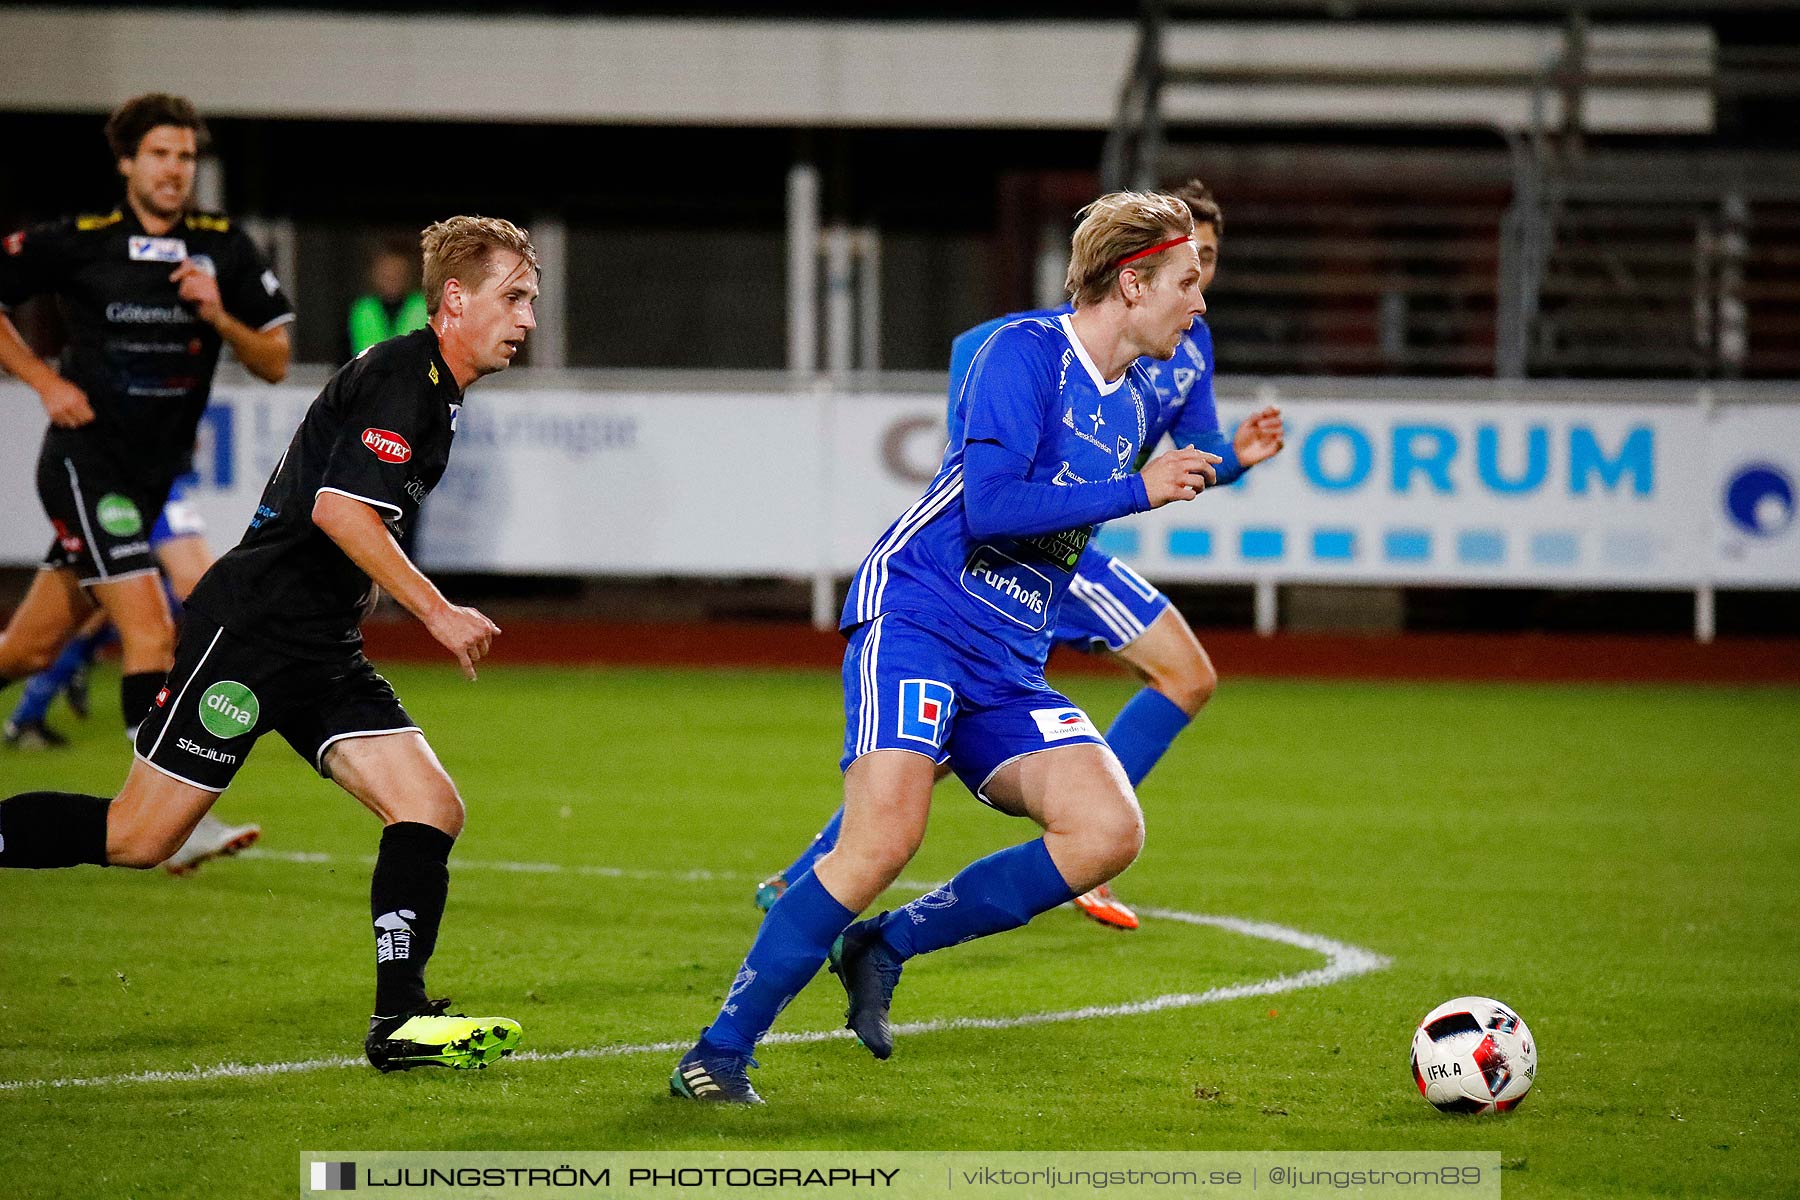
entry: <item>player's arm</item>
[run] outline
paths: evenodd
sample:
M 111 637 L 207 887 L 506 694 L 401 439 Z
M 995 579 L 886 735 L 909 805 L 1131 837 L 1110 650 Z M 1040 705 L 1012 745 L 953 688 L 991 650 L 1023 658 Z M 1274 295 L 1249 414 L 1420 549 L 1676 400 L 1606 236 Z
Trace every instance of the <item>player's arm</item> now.
M 452 605 L 402 551 L 374 505 L 339 492 L 320 489 L 312 513 L 312 522 L 379 586 L 424 624 L 433 637 L 456 657 L 468 679 L 476 679 L 475 663 L 485 656 L 499 627 L 476 609 Z
M 71 428 L 90 423 L 95 415 L 84 392 L 33 351 L 20 334 L 5 310 L 37 294 L 52 290 L 63 265 L 69 232 L 67 228 L 51 225 L 18 231 L 0 241 L 0 366 L 35 390 L 53 424 Z
M 1027 328 L 1014 326 L 995 335 L 977 355 L 967 384 L 968 424 L 964 454 L 964 509 L 971 533 L 977 536 L 1027 536 L 1094 524 L 1197 495 L 1211 479 L 1213 456 L 1194 450 L 1178 450 L 1154 460 L 1141 473 L 1102 482 L 1066 485 L 1028 479 L 1056 394 L 1054 366 L 1037 335 Z
M 179 298 L 194 307 L 196 315 L 215 329 L 248 369 L 266 382 L 275 383 L 285 378 L 291 357 L 290 337 L 285 323 L 263 328 L 253 328 L 227 310 L 222 298 L 218 279 L 190 259 L 182 262 L 169 277 L 179 285 Z
M 52 423 L 61 427 L 75 428 L 91 422 L 95 415 L 83 390 L 63 377 L 29 347 L 4 311 L 0 311 L 0 366 L 36 391 Z

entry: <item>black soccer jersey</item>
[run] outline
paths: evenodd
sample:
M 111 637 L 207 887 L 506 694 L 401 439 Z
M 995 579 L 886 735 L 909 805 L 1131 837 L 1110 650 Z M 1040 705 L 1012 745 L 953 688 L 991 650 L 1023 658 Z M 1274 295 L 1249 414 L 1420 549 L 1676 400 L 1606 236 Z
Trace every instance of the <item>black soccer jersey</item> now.
M 319 493 L 336 492 L 375 507 L 397 539 L 416 522 L 419 506 L 445 472 L 462 395 L 438 350 L 436 332 L 427 328 L 379 343 L 339 370 L 313 402 L 267 485 L 246 534 L 203 577 L 186 605 L 241 637 L 301 658 L 333 659 L 355 654 L 361 643 L 360 623 L 372 598 L 371 580 L 310 518 Z
M 86 392 L 96 419 L 75 430 L 52 426 L 46 438 L 47 453 L 108 461 L 153 492 L 165 488 L 190 454 L 222 346 L 222 337 L 179 297 L 179 286 L 168 278 L 184 259 L 193 259 L 217 278 L 224 309 L 253 329 L 267 329 L 294 319 L 290 304 L 254 243 L 225 217 L 195 212 L 182 218 L 163 236 L 148 235 L 129 205 L 107 214 L 75 217 L 22 230 L 0 240 L 0 309 L 41 293 L 58 296 L 70 333 L 59 367 L 61 374 Z

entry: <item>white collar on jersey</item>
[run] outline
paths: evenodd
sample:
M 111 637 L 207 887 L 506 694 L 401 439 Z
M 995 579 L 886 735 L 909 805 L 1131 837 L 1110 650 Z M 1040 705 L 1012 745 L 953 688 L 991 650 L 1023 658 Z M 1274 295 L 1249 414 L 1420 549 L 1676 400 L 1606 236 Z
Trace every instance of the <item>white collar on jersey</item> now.
M 1072 314 L 1065 313 L 1058 316 L 1058 321 L 1077 357 L 1101 396 L 1109 396 L 1122 385 L 1130 368 L 1116 380 L 1109 383 L 1104 380 L 1072 326 Z

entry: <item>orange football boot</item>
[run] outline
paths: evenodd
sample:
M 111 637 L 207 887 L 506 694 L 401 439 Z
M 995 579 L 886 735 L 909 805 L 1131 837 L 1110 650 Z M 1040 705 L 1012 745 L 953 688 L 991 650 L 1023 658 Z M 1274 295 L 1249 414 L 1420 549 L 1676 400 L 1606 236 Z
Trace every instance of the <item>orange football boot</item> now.
M 1074 899 L 1072 903 L 1085 915 L 1106 926 L 1122 930 L 1136 930 L 1139 926 L 1139 919 L 1135 913 L 1115 897 L 1108 884 L 1103 884 Z

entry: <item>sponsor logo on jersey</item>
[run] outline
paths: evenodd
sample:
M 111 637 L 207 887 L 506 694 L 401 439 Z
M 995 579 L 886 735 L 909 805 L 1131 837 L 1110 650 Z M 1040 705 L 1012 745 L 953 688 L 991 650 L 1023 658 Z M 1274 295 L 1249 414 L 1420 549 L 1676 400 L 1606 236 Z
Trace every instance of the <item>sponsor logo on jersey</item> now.
M 198 703 L 200 719 L 207 731 L 221 738 L 232 738 L 251 731 L 255 727 L 260 711 L 259 702 L 250 688 L 238 682 L 226 680 L 215 683 L 204 692 Z
M 143 518 L 136 504 L 126 496 L 115 493 L 109 493 L 100 497 L 95 510 L 97 519 L 103 530 L 116 537 L 130 537 L 143 531 Z
M 188 257 L 185 241 L 181 238 L 157 237 L 142 235 L 131 235 L 128 240 L 128 253 L 131 260 L 140 261 L 180 263 Z
M 1054 589 L 1048 577 L 992 546 L 982 544 L 971 553 L 959 582 L 965 592 L 1013 622 L 1029 630 L 1040 631 L 1046 627 L 1049 601 Z
M 194 320 L 192 313 L 183 306 L 166 306 L 144 305 L 126 302 L 115 302 L 108 305 L 104 313 L 108 322 L 134 324 L 191 324 Z
M 1030 546 L 1039 551 L 1051 561 L 1072 569 L 1091 540 L 1092 529 L 1084 526 L 1072 529 L 1018 539 L 1021 544 Z
M 149 543 L 145 539 L 119 543 L 107 549 L 106 555 L 109 560 L 117 560 L 148 552 L 150 548 Z
M 408 462 L 412 455 L 412 448 L 403 436 L 395 432 L 377 428 L 369 428 L 364 430 L 361 436 L 362 444 L 384 462 L 396 464 Z
M 1098 733 L 1086 713 L 1076 707 L 1031 710 L 1031 715 L 1045 742 L 1054 742 L 1085 735 L 1099 737 Z
M 940 748 L 955 704 L 955 690 L 941 681 L 914 678 L 900 681 L 899 727 L 898 735 L 903 738 L 927 743 Z
M 0 245 L 3 245 L 7 255 L 16 256 L 22 253 L 26 236 L 25 231 L 21 230 L 8 235 Z
M 238 756 L 221 750 L 196 743 L 184 736 L 179 738 L 176 744 L 178 748 L 190 754 L 223 764 L 234 764 L 239 761 Z

